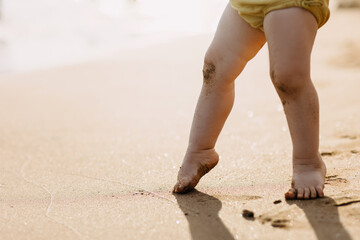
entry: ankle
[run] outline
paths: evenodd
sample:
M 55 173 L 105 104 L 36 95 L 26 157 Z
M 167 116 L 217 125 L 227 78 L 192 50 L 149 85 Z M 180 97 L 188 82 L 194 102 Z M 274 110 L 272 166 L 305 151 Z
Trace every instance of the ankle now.
M 319 153 L 312 156 L 293 156 L 293 165 L 312 165 L 316 166 L 317 165 L 321 166 L 323 163 L 320 153 Z
M 185 160 L 188 161 L 193 161 L 198 162 L 199 160 L 203 161 L 203 160 L 212 162 L 216 164 L 219 160 L 219 156 L 217 152 L 216 152 L 214 148 L 206 149 L 202 149 L 194 148 L 196 149 L 190 148 L 189 147 L 185 155 Z
M 193 145 L 189 145 L 187 149 L 186 153 L 200 153 L 211 152 L 215 152 L 215 151 L 214 147 L 210 148 L 208 147 L 204 147 Z

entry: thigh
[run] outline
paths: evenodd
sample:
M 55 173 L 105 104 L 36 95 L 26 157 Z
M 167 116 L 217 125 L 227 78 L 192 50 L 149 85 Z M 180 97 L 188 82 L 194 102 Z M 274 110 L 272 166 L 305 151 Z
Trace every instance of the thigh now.
M 291 74 L 300 74 L 302 75 L 307 74 L 310 78 L 310 63 L 311 53 L 318 27 L 315 17 L 308 11 L 298 7 L 294 7 L 272 11 L 265 16 L 264 23 L 264 30 L 268 44 L 270 59 L 270 67 L 272 71 L 280 72 L 286 75 Z
M 236 10 L 235 10 L 228 4 L 221 18 L 213 40 L 208 50 L 206 58 L 211 61 L 216 65 L 220 67 L 229 74 L 229 70 L 233 74 L 238 75 L 247 62 L 257 54 L 266 41 L 264 32 L 261 31 L 252 27 L 242 19 Z

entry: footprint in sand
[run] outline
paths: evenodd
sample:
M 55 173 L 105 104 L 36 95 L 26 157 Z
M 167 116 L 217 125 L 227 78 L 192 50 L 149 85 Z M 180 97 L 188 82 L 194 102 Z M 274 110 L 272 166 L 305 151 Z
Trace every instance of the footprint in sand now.
M 290 220 L 286 219 L 276 219 L 272 221 L 271 224 L 272 227 L 281 228 L 288 228 L 289 226 Z
M 348 180 L 344 178 L 338 177 L 338 175 L 330 175 L 325 177 L 325 184 L 334 185 L 348 184 Z
M 280 217 L 281 216 L 276 217 L 272 217 L 264 215 L 260 215 L 259 217 L 259 221 L 263 224 L 270 223 L 271 226 L 275 228 L 289 228 L 291 225 L 291 221 L 288 219 Z
M 355 204 L 359 204 L 360 202 L 360 196 L 352 195 L 354 196 L 339 196 L 335 198 L 336 204 L 335 202 L 334 206 L 339 207 L 347 206 L 350 205 Z
M 342 135 L 341 138 L 353 140 L 357 139 L 357 136 L 355 135 Z
M 333 151 L 323 151 L 322 153 L 321 151 L 321 156 L 333 156 L 337 154 L 337 152 Z
M 257 217 L 255 217 L 255 213 L 253 212 L 254 211 L 246 210 L 247 209 L 243 210 L 242 215 L 245 219 L 251 221 L 258 220 L 263 224 L 270 223 L 271 226 L 275 228 L 289 228 L 291 225 L 291 221 L 283 216 L 282 216 L 281 212 L 276 214 L 276 216 L 270 216 L 267 214 L 261 215 Z

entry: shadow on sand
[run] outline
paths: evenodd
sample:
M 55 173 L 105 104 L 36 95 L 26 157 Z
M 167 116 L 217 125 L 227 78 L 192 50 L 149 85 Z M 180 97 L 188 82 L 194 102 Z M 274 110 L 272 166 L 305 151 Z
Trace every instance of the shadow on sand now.
M 187 219 L 189 225 L 191 236 L 193 240 L 205 240 L 212 239 L 233 240 L 234 238 L 230 232 L 222 221 L 218 214 L 222 206 L 221 201 L 216 198 L 196 190 L 194 190 L 186 194 L 174 194 L 180 208 L 183 212 Z
M 339 217 L 338 208 L 334 199 L 328 197 L 324 197 L 324 198 L 312 200 L 289 200 L 286 202 L 290 205 L 294 204 L 303 210 L 315 233 L 318 240 L 330 240 L 335 239 L 348 240 L 352 240 L 350 235 L 345 228 L 341 222 Z

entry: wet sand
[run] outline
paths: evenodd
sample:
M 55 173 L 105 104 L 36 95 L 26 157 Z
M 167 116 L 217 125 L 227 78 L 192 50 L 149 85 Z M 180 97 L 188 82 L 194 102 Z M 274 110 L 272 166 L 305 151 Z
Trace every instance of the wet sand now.
M 320 200 L 296 201 L 285 201 L 283 194 L 289 188 L 291 176 L 291 145 L 281 104 L 269 80 L 267 51 L 266 46 L 236 81 L 236 103 L 218 142 L 217 149 L 222 156 L 218 166 L 201 180 L 196 191 L 186 195 L 173 195 L 171 191 L 185 150 L 193 112 L 201 85 L 202 57 L 212 37 L 207 35 L 182 39 L 151 48 L 124 52 L 117 58 L 19 74 L 0 75 L 0 157 L 1 161 L 0 180 L 0 239 L 322 239 L 359 240 L 360 228 L 360 64 L 360 12 L 353 10 L 333 11 L 331 21 L 319 32 L 313 55 L 313 79 L 319 94 L 321 105 L 321 150 L 328 167 L 325 193 L 327 197 Z

